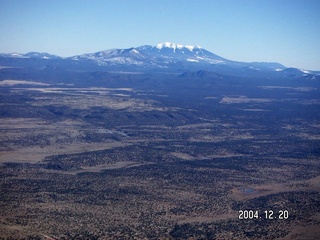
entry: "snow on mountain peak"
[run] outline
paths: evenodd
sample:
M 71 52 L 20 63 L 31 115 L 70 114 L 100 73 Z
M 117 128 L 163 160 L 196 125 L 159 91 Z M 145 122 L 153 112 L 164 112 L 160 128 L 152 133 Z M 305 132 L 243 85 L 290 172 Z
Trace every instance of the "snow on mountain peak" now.
M 195 46 L 191 45 L 184 45 L 178 44 L 167 42 L 163 43 L 160 43 L 156 45 L 156 48 L 160 50 L 163 48 L 171 48 L 175 51 L 177 49 L 181 49 L 186 48 L 190 51 L 192 51 L 196 48 L 201 48 L 200 46 L 196 45 Z
M 185 45 L 185 48 L 190 49 L 188 50 L 192 51 L 196 48 L 199 48 L 200 50 L 201 47 L 197 45 L 193 46 L 194 45 Z
M 137 49 L 132 49 L 130 52 L 137 54 L 139 54 L 139 51 L 135 50 Z

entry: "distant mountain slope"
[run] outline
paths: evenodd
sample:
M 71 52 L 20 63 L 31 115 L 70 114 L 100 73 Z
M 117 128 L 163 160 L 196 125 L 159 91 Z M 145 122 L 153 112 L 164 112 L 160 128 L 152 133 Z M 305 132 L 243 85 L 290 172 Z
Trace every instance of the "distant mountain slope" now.
M 134 72 L 153 72 L 151 71 L 177 73 L 181 74 L 185 72 L 196 72 L 202 70 L 222 74 L 242 76 L 250 76 L 259 77 L 268 75 L 277 76 L 283 75 L 288 76 L 297 76 L 301 77 L 316 74 L 312 72 L 296 69 L 294 75 L 292 69 L 286 70 L 286 67 L 279 63 L 273 62 L 239 62 L 226 59 L 211 52 L 197 45 L 183 45 L 166 42 L 155 45 L 157 46 L 145 45 L 136 48 L 120 49 L 112 49 L 64 58 L 47 53 L 30 52 L 25 54 L 11 53 L 13 54 L 0 54 L 0 66 L 9 66 L 30 67 L 38 69 L 59 69 L 83 71 L 111 71 Z
M 248 63 L 232 61 L 219 56 L 198 46 L 174 44 L 174 43 L 165 42 L 158 44 L 155 46 L 146 45 L 135 48 L 123 49 L 115 49 L 80 55 L 69 58 L 70 59 L 78 61 L 83 61 L 90 60 L 101 66 L 134 66 L 139 68 L 150 69 L 158 68 L 163 69 L 179 70 L 182 69 L 186 70 L 190 68 L 194 70 L 204 69 L 217 68 L 217 65 L 224 66 L 228 66 L 235 68 L 247 67 L 269 69 L 275 70 L 276 69 L 284 69 L 285 67 L 278 63 Z
M 0 57 L 17 58 L 29 58 L 46 59 L 61 59 L 61 57 L 56 55 L 54 55 L 47 53 L 41 52 L 43 53 L 37 52 L 29 52 L 25 54 L 15 53 L 7 53 L 0 54 Z

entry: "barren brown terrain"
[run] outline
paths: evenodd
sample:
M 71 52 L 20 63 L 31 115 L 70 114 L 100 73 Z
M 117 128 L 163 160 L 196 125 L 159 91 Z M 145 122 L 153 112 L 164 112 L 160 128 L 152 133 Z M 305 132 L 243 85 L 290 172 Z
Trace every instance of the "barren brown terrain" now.
M 256 83 L 235 80 L 223 82 L 219 79 L 206 79 L 196 83 L 183 83 L 172 76 L 166 76 L 169 80 L 144 80 L 137 83 L 120 82 L 118 87 L 109 86 L 105 87 L 69 86 L 57 86 L 39 82 L 19 80 L 0 80 L 1 105 L 0 116 L 0 239 L 319 239 L 320 217 L 320 138 L 319 84 L 314 82 L 271 82 L 260 80 Z M 259 216 L 239 219 L 240 210 L 257 211 Z M 268 219 L 263 211 L 273 210 L 274 219 Z M 281 220 L 278 211 L 288 211 L 288 216 Z

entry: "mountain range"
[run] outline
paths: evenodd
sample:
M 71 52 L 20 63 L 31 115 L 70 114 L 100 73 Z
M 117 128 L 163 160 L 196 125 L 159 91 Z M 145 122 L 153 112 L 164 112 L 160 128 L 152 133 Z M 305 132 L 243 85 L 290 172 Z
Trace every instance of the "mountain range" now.
M 134 72 L 165 72 L 185 74 L 189 72 L 205 71 L 238 76 L 266 76 L 266 74 L 272 76 L 286 75 L 311 78 L 315 76 L 319 77 L 319 72 L 315 72 L 292 68 L 287 68 L 282 64 L 274 62 L 240 62 L 227 59 L 217 55 L 197 45 L 183 45 L 166 42 L 155 46 L 145 45 L 139 47 L 124 49 L 113 49 L 68 57 L 61 57 L 47 53 L 31 52 L 24 54 L 15 53 L 7 54 L 0 54 L 0 66 L 20 66 L 41 69 L 55 68 L 71 70 L 92 71 L 111 71 Z

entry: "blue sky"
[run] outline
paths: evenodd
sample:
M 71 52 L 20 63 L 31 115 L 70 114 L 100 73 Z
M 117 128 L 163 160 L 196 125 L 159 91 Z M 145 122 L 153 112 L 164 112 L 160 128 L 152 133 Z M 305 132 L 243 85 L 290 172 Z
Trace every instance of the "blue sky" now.
M 167 41 L 182 44 L 197 44 L 210 51 L 223 57 L 233 60 L 250 62 L 255 61 L 271 61 L 279 62 L 288 67 L 295 67 L 313 70 L 320 70 L 320 1 L 316 0 L 223 0 L 219 1 L 209 0 L 109 0 L 100 1 L 89 0 L 0 0 L 0 52 L 5 53 L 14 52 L 25 53 L 31 51 L 47 52 L 62 56 L 70 56 L 114 48 L 124 48 L 135 47 L 147 44 L 152 45 Z

